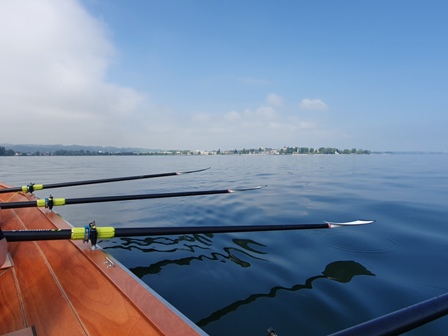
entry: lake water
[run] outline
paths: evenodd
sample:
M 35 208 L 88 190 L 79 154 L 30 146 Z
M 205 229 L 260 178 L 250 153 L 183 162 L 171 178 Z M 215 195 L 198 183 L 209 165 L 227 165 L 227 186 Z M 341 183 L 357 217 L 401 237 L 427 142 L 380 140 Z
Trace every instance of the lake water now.
M 55 157 L 0 157 L 0 179 L 15 187 L 30 183 L 49 183 L 189 170 L 211 167 L 206 172 L 155 179 L 37 191 L 38 197 L 79 197 L 234 188 L 268 185 L 261 190 L 221 195 L 66 206 L 54 209 L 74 226 L 82 226 L 94 219 L 99 226 L 132 227 L 157 226 L 245 225 L 342 222 L 360 219 L 375 219 L 376 223 L 366 226 L 311 231 L 186 235 L 178 236 L 126 238 L 104 241 L 99 244 L 210 335 L 266 335 L 266 328 L 273 327 L 280 335 L 325 335 L 439 295 L 448 292 L 448 155 L 444 154 L 422 155 L 381 155 L 207 156 Z M 444 317 L 414 331 L 410 335 L 445 335 L 448 328 L 448 318 Z

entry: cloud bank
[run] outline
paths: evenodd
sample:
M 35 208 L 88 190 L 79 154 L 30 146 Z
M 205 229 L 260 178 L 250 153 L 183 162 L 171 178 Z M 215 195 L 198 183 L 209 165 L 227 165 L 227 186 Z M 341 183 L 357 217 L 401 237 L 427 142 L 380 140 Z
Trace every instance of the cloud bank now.
M 21 1 L 7 0 L 0 3 L 0 94 L 0 110 L 9 116 L 2 127 L 7 132 L 8 138 L 2 140 L 12 143 L 22 143 L 31 139 L 25 135 L 35 134 L 32 138 L 35 143 L 53 143 L 102 144 L 106 145 L 111 140 L 108 131 L 112 132 L 127 119 L 144 99 L 144 95 L 131 88 L 120 86 L 106 81 L 106 72 L 114 60 L 115 49 L 109 40 L 106 27 L 92 17 L 75 1 L 42 0 L 38 1 L 29 0 Z M 105 142 L 100 141 L 99 132 L 104 132 Z

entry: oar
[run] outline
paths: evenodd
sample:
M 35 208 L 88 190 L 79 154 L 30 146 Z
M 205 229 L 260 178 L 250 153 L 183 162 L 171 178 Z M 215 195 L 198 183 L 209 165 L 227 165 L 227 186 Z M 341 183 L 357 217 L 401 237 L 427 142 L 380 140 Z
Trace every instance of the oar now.
M 29 207 L 45 207 L 51 209 L 55 206 L 59 206 L 73 204 L 80 204 L 93 203 L 108 202 L 121 201 L 136 200 L 149 199 L 164 198 L 181 197 L 220 194 L 225 194 L 243 191 L 256 190 L 266 186 L 256 186 L 258 187 L 235 189 L 214 190 L 198 191 L 177 192 L 169 193 L 145 194 L 130 195 L 110 196 L 75 198 L 53 198 L 51 195 L 49 198 L 39 199 L 35 201 L 11 202 L 0 203 L 0 209 L 26 208 Z
M 330 335 L 335 336 L 350 336 L 363 335 L 367 336 L 386 335 L 400 335 L 423 325 L 444 316 L 448 314 L 448 293 L 446 293 L 441 295 L 391 313 L 338 332 Z
M 186 171 L 152 174 L 142 175 L 111 178 L 90 180 L 78 181 L 61 183 L 47 184 L 37 184 L 31 183 L 25 186 L 0 189 L 0 193 L 17 192 L 29 192 L 31 193 L 36 190 L 67 187 L 85 185 L 105 183 L 124 181 L 153 178 L 173 176 L 192 173 L 201 172 L 210 169 L 210 167 L 202 169 Z
M 365 225 L 373 223 L 373 220 L 356 220 L 356 221 L 341 223 L 328 222 L 313 224 L 291 224 L 269 225 L 220 226 L 180 227 L 154 227 L 132 228 L 96 227 L 98 234 L 98 239 L 109 239 L 117 237 L 149 236 L 195 234 L 218 233 L 254 232 L 271 231 L 301 230 L 328 229 L 340 227 Z M 77 240 L 81 240 L 85 238 L 85 228 L 80 227 L 69 229 L 54 229 L 32 230 L 20 230 L 2 231 L 8 242 L 46 240 L 61 240 L 66 239 Z

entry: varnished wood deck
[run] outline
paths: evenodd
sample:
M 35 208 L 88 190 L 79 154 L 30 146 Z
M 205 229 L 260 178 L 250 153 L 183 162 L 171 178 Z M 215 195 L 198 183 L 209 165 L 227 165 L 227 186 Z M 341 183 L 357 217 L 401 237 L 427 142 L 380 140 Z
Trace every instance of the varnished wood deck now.
M 138 279 L 133 276 L 113 258 L 102 250 L 91 251 L 90 244 L 66 240 L 58 241 L 22 242 L 8 243 L 8 249 L 14 266 L 0 269 L 0 334 L 6 334 L 34 326 L 37 335 L 196 335 L 204 333 Z M 66 228 L 71 227 L 59 215 L 46 209 L 29 208 L 10 210 L 0 210 L 0 225 L 3 230 Z M 32 196 L 0 194 L 1 201 L 26 201 Z M 105 263 L 107 257 L 115 263 L 115 267 L 108 267 Z M 9 186 L 0 184 L 0 188 Z

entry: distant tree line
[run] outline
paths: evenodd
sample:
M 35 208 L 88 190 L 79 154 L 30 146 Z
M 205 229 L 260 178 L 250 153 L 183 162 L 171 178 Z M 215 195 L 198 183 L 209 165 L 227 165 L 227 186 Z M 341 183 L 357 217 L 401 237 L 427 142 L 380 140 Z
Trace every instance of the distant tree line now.
M 161 153 L 146 153 L 126 152 L 128 151 L 122 152 L 116 152 L 100 151 L 78 150 L 58 150 L 47 155 L 60 156 L 121 156 L 144 155 L 164 155 Z M 167 154 L 174 154 L 171 152 Z
M 322 147 L 317 149 L 306 147 L 284 147 L 283 149 L 277 150 L 270 148 L 262 148 L 254 149 L 256 148 L 238 150 L 234 149 L 233 154 L 260 154 L 265 153 L 286 155 L 291 154 L 371 154 L 371 150 L 356 149 L 356 148 L 340 150 L 336 148 Z M 217 154 L 220 154 L 218 149 Z
M 248 149 L 244 148 L 240 150 L 230 150 L 222 151 L 219 149 L 215 151 L 207 151 L 173 150 L 153 152 L 144 152 L 146 153 L 128 151 L 120 152 L 98 151 L 82 150 L 71 150 L 61 149 L 50 152 L 42 152 L 38 151 L 31 153 L 17 153 L 13 150 L 9 149 L 8 150 L 0 146 L 0 156 L 12 156 L 16 155 L 23 156 L 121 156 L 144 155 L 230 155 L 259 154 L 283 155 L 298 154 L 371 154 L 371 150 L 356 149 L 356 148 L 340 150 L 336 148 L 322 147 L 317 149 L 306 147 L 285 147 L 280 149 L 264 148 L 254 148 Z
M 1 146 L 0 147 L 0 156 L 14 156 L 15 154 L 15 152 L 14 151 L 10 149 L 6 149 L 5 147 Z
M 106 152 L 101 152 L 86 150 L 68 150 L 60 149 L 62 150 L 58 150 L 54 151 L 51 155 L 58 156 L 89 156 L 106 155 L 110 155 L 110 153 Z
M 371 154 L 371 151 L 367 150 L 353 148 L 349 149 L 340 150 L 336 148 L 322 147 L 317 149 L 305 147 L 286 147 L 280 150 L 280 154 Z

